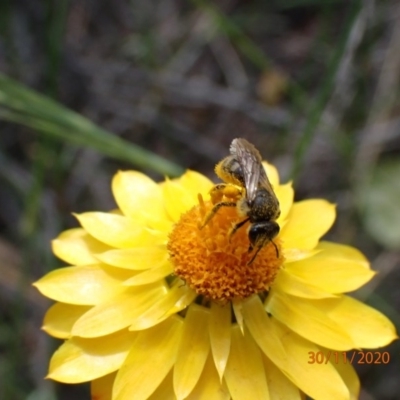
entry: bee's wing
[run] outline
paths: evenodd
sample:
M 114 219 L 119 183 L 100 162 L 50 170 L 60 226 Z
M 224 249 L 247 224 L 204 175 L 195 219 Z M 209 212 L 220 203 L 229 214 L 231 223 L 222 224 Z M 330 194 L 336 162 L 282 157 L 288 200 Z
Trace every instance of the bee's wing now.
M 262 165 L 262 159 L 258 150 L 250 143 L 246 140 L 241 138 L 233 139 L 230 149 L 231 154 L 236 158 L 242 170 L 245 184 L 247 201 L 252 201 L 256 194 L 257 188 L 261 185 L 273 192 L 272 188 Z
M 277 202 L 277 199 L 271 184 L 268 178 L 264 168 L 262 164 L 261 163 L 261 168 L 259 180 L 259 184 L 262 188 L 263 187 L 268 190 L 269 193 L 273 195 Z

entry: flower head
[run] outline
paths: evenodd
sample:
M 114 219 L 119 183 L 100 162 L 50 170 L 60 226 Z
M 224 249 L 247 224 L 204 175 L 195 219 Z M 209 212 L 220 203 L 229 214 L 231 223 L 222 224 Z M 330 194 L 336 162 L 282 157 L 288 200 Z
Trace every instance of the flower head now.
M 56 301 L 46 314 L 43 329 L 51 335 L 65 340 L 50 361 L 49 378 L 68 383 L 92 381 L 92 400 L 183 399 L 301 399 L 303 392 L 315 399 L 354 399 L 358 396 L 359 383 L 353 367 L 341 358 L 332 358 L 323 363 L 312 362 L 310 355 L 321 352 L 327 357 L 330 352 L 343 352 L 356 348 L 374 348 L 384 346 L 397 337 L 392 323 L 381 313 L 342 293 L 356 290 L 375 275 L 364 256 L 353 247 L 320 241 L 335 220 L 335 207 L 326 201 L 314 199 L 294 203 L 292 184 L 280 184 L 277 170 L 266 163 L 265 168 L 280 204 L 279 235 L 262 247 L 253 262 L 249 251 L 248 222 L 232 235 L 232 227 L 241 220 L 236 207 L 221 207 L 203 228 L 201 223 L 213 207 L 208 194 L 213 185 L 207 178 L 193 171 L 186 172 L 182 177 L 157 184 L 143 174 L 134 171 L 120 172 L 113 179 L 112 190 L 119 209 L 108 213 L 88 212 L 76 216 L 82 227 L 63 232 L 53 243 L 54 254 L 71 265 L 51 272 L 34 284 L 44 295 Z

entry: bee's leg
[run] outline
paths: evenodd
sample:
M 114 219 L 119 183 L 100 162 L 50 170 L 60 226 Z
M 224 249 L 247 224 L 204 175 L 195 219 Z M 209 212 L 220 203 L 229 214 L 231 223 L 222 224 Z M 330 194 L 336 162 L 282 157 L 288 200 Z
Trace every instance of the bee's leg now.
M 209 192 L 211 201 L 214 205 L 210 212 L 207 215 L 203 223 L 198 227 L 201 229 L 209 222 L 218 210 L 222 207 L 236 207 L 237 203 L 237 199 L 243 195 L 243 189 L 235 185 L 231 184 L 220 183 L 215 185 Z
M 227 185 L 223 183 L 219 184 L 216 184 L 209 192 L 211 200 L 213 204 L 216 204 L 221 202 L 224 195 L 224 191 L 225 191 Z
M 221 184 L 216 184 L 209 192 L 212 203 L 215 204 L 221 203 L 224 197 L 230 199 L 238 199 L 243 196 L 243 190 L 241 187 L 231 184 L 219 183 Z
M 245 223 L 249 221 L 250 218 L 246 218 L 246 219 L 236 224 L 229 233 L 229 241 L 230 241 L 232 236 L 235 234 L 238 229 L 242 227 Z
M 214 205 L 214 206 L 211 210 L 206 217 L 204 221 L 199 228 L 200 229 L 202 229 L 213 217 L 218 211 L 221 207 L 236 207 L 236 202 L 231 202 L 223 201 L 225 202 L 220 202 Z

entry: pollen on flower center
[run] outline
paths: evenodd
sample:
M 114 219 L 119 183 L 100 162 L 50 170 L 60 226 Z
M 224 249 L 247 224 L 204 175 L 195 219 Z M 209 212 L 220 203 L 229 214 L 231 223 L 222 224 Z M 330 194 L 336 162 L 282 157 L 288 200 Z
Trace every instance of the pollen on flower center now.
M 210 201 L 201 203 L 183 214 L 171 233 L 167 247 L 174 267 L 174 272 L 190 287 L 198 293 L 212 300 L 222 303 L 235 299 L 242 299 L 254 294 L 268 290 L 284 260 L 281 252 L 280 239 L 274 238 L 277 248 L 270 242 L 262 248 L 252 263 L 248 264 L 252 257 L 253 253 L 249 253 L 248 223 L 239 229 L 229 239 L 229 234 L 233 225 L 241 220 L 235 207 L 221 207 L 205 227 L 199 229 L 204 217 L 211 209 L 213 205 Z

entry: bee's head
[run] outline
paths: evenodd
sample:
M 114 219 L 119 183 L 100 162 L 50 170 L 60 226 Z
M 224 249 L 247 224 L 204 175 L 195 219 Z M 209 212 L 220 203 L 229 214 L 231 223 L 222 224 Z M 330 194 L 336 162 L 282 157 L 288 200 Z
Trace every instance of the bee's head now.
M 270 241 L 278 235 L 280 228 L 278 224 L 274 221 L 264 221 L 262 222 L 258 222 L 251 225 L 250 226 L 248 234 L 250 242 L 252 247 L 261 247 L 265 245 L 269 241 Z

